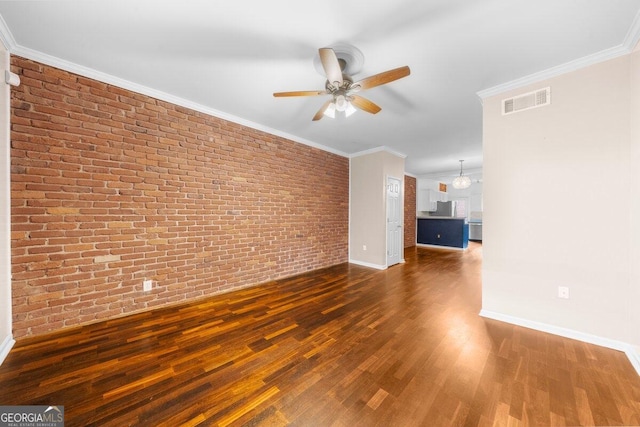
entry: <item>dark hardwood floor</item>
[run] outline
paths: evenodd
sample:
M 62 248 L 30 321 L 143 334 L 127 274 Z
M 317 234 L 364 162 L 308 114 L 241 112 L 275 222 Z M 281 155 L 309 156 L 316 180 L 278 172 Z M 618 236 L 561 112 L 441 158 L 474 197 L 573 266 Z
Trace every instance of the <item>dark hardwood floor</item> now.
M 382 272 L 346 264 L 201 301 L 194 304 L 152 311 L 54 334 L 19 341 L 0 368 L 0 405 L 64 405 L 66 426 L 184 425 L 347 426 L 640 425 L 640 378 L 623 353 L 478 317 L 481 300 L 481 244 L 472 244 L 466 253 L 414 247 L 406 251 L 406 262 Z

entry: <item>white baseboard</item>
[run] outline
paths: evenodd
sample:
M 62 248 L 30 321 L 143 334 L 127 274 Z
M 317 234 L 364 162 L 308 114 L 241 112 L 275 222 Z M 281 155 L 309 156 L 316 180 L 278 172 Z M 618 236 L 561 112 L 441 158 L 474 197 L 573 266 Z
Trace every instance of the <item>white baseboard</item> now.
M 349 258 L 349 263 L 380 270 L 384 270 L 388 269 L 386 265 L 380 265 L 361 261 L 350 259 Z
M 467 248 L 456 247 L 440 245 L 423 244 L 417 243 L 416 246 L 419 247 L 431 248 L 440 249 L 450 250 L 461 251 L 465 251 Z
M 9 353 L 15 342 L 12 335 L 10 335 L 6 337 L 5 338 L 0 346 L 0 365 L 1 365 Z
M 640 355 L 631 344 L 594 335 L 570 329 L 560 327 L 544 323 L 495 312 L 482 309 L 479 314 L 483 317 L 508 323 L 576 340 L 624 352 L 639 376 L 640 374 Z
M 629 346 L 629 349 L 624 351 L 633 366 L 640 376 L 640 353 L 639 353 L 631 346 Z

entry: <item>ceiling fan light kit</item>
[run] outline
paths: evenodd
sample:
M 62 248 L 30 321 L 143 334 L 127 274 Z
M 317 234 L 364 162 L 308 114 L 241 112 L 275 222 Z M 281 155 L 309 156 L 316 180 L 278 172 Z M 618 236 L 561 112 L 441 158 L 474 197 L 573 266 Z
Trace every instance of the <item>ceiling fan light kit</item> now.
M 336 107 L 335 107 L 334 103 L 330 103 L 324 110 L 323 116 L 324 115 L 331 118 L 335 118 Z
M 345 96 L 341 94 L 338 94 L 334 99 L 335 107 L 336 105 L 336 110 L 341 112 L 345 111 L 347 106 L 348 102 Z
M 345 116 L 348 117 L 350 116 L 358 110 L 349 102 L 348 101 L 345 111 Z
M 334 101 L 330 102 L 328 106 L 324 110 L 323 115 L 331 118 L 335 118 L 337 112 L 343 112 L 346 118 L 350 116 L 358 110 L 351 104 L 350 100 L 340 94 Z
M 352 115 L 357 108 L 374 115 L 382 109 L 371 101 L 356 94 L 357 92 L 389 83 L 409 75 L 410 71 L 408 66 L 401 67 L 374 75 L 355 82 L 349 75 L 361 67 L 363 60 L 362 53 L 354 47 L 347 45 L 340 45 L 339 47 L 319 49 L 319 62 L 327 78 L 324 90 L 308 91 L 274 92 L 274 97 L 308 96 L 331 95 L 331 99 L 325 103 L 311 120 L 315 121 L 319 120 L 324 116 L 335 118 L 336 111 L 344 113 L 347 118 Z M 350 60 L 356 62 L 355 66 L 350 64 Z

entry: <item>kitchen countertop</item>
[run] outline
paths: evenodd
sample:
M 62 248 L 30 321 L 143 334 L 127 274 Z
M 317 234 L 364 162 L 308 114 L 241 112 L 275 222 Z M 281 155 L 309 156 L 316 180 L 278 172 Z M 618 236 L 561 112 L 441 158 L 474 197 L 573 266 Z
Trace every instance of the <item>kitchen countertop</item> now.
M 442 216 L 417 216 L 417 219 L 436 219 L 443 220 L 441 219 L 448 220 L 462 220 L 466 221 L 466 218 L 461 218 Z

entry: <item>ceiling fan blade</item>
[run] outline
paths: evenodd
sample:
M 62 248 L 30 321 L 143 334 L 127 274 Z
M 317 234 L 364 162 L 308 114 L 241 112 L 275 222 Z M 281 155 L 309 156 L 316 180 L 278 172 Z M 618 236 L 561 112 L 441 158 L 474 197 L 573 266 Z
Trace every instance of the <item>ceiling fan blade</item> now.
M 314 116 L 312 120 L 312 121 L 316 121 L 321 119 L 323 117 L 324 113 L 329 106 L 333 101 L 332 99 L 331 99 L 326 102 L 323 105 L 317 112 Z
M 303 96 L 315 96 L 328 94 L 326 90 L 321 90 L 323 91 L 317 90 L 319 91 L 298 91 L 282 92 L 278 92 L 273 94 L 274 97 L 282 97 Z
M 359 81 L 352 84 L 351 89 L 355 91 L 368 89 L 388 83 L 410 75 L 410 70 L 408 66 L 405 66 L 377 74 L 363 79 Z
M 355 106 L 368 113 L 375 114 L 381 111 L 381 107 L 369 100 L 358 95 L 351 95 L 351 99 L 350 102 Z
M 342 70 L 340 64 L 336 55 L 333 49 L 329 48 L 320 48 L 319 53 L 320 59 L 325 72 L 329 83 L 333 84 L 337 83 L 338 88 L 343 84 Z

